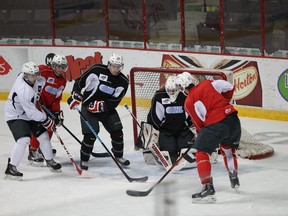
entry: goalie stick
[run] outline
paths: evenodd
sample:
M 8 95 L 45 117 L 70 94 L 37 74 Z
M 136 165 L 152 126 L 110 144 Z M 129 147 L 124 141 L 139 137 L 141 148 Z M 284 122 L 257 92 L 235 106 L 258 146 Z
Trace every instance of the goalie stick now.
M 181 160 L 183 159 L 190 149 L 189 147 L 177 160 L 163 176 L 149 189 L 145 191 L 130 190 L 126 190 L 126 194 L 131 196 L 138 197 L 143 197 L 149 195 L 154 188 L 159 185 L 168 174 L 177 166 L 180 161 Z
M 162 163 L 162 165 L 165 169 L 167 172 L 171 167 L 171 165 L 167 160 L 155 142 L 152 142 L 152 146 L 148 149 L 151 151 L 156 162 L 156 164 L 159 160 L 160 162 L 161 163 L 157 163 L 161 166 Z M 141 130 L 141 126 L 134 114 L 131 112 L 127 104 L 124 104 L 124 106 L 130 114 L 135 122 L 140 128 Z M 181 170 L 184 167 L 186 163 L 179 163 L 175 169 L 173 170 L 177 171 Z
M 76 140 L 81 146 L 82 144 L 82 143 L 68 128 L 62 123 L 61 126 Z M 97 157 L 109 157 L 109 154 L 107 152 L 99 153 L 92 152 L 92 156 Z M 56 117 L 46 106 L 42 105 L 40 106 L 45 110 L 43 111 L 47 112 L 55 121 Z
M 94 129 L 79 109 L 78 107 L 75 107 L 75 109 L 80 115 L 80 116 L 85 123 L 91 131 L 93 134 L 98 140 L 105 149 L 109 155 L 113 160 L 123 174 L 129 182 L 146 182 L 148 180 L 148 176 L 136 178 L 133 178 L 128 175 L 119 164 L 116 159 L 109 150 L 101 139 L 98 135 Z
M 60 143 L 63 147 L 70 160 L 74 166 L 79 175 L 83 177 L 91 178 L 95 177 L 99 177 L 99 175 L 98 173 L 94 173 L 84 170 L 80 169 L 69 152 L 61 138 L 57 132 L 56 129 L 53 129 L 53 131 Z M 42 106 L 38 100 L 37 102 L 42 112 L 46 112 L 42 109 Z M 46 106 L 45 108 L 47 109 Z

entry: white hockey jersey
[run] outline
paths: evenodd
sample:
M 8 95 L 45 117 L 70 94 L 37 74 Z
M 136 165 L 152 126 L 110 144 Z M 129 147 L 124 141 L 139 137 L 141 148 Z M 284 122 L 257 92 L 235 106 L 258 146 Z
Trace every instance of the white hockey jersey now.
M 12 120 L 21 119 L 29 121 L 32 120 L 39 122 L 43 121 L 47 118 L 45 114 L 40 111 L 36 108 L 36 100 L 39 98 L 36 96 L 40 94 L 45 83 L 45 80 L 42 76 L 38 77 L 34 86 L 30 86 L 23 78 L 24 74 L 22 73 L 18 75 L 18 76 L 9 94 L 8 99 L 6 103 L 5 110 L 5 120 L 7 121 Z

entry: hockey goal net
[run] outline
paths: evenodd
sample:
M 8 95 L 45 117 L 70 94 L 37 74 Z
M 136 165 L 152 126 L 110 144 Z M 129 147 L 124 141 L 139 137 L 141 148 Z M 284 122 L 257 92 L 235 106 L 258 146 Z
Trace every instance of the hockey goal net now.
M 210 80 L 223 79 L 233 83 L 233 71 L 217 70 L 211 70 L 184 68 L 153 68 L 135 67 L 131 69 L 130 73 L 132 112 L 136 118 L 139 123 L 146 120 L 154 93 L 162 86 L 164 85 L 167 77 L 171 75 L 176 75 L 185 71 L 189 72 L 198 78 L 200 82 L 206 79 Z M 256 139 L 247 131 L 242 127 L 242 132 L 240 144 L 239 148 L 237 151 L 237 155 L 242 158 L 254 159 L 258 159 L 265 158 L 274 154 L 274 149 L 270 146 L 262 143 Z M 133 128 L 134 138 L 135 144 L 139 131 L 137 122 L 133 121 Z

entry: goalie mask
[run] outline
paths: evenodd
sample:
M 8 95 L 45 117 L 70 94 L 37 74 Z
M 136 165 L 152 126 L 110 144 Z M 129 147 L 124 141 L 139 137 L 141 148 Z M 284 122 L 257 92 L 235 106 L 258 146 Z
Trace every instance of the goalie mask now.
M 177 77 L 175 76 L 169 76 L 166 81 L 165 86 L 166 93 L 167 93 L 170 99 L 170 100 L 172 103 L 175 102 L 180 92 L 180 87 L 181 86 L 177 85 L 176 81 Z

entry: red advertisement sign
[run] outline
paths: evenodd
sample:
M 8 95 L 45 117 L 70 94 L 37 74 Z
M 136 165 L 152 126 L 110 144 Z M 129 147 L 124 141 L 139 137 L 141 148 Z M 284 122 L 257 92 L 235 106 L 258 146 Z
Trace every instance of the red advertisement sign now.
M 233 71 L 233 83 L 236 88 L 233 97 L 234 100 L 237 105 L 246 105 L 251 106 L 262 107 L 262 88 L 259 70 L 258 69 L 258 65 L 256 61 L 234 60 L 225 59 L 217 63 L 212 69 L 223 70 L 228 70 Z M 184 56 L 180 55 L 178 56 L 165 54 L 162 58 L 162 67 L 176 67 L 189 68 L 197 70 L 197 68 L 205 68 L 197 58 L 189 56 Z
M 0 55 L 0 75 L 4 75 L 9 73 L 10 70 L 12 70 L 12 68 L 6 60 Z

